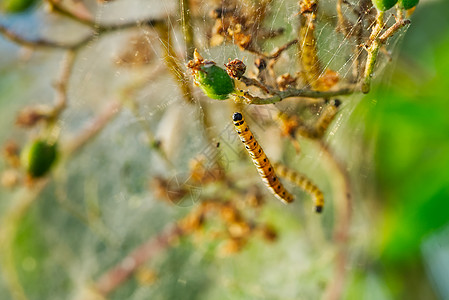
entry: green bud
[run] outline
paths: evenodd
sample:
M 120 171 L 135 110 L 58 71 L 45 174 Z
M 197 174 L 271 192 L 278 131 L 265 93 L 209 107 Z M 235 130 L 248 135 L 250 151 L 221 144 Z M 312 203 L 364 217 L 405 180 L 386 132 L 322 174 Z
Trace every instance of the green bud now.
M 214 64 L 204 64 L 197 69 L 194 75 L 195 81 L 204 92 L 207 96 L 213 99 L 224 100 L 228 98 L 230 93 L 234 91 L 235 88 L 233 79 L 229 76 L 225 70 L 219 67 Z
M 1 10 L 2 10 L 7 13 L 20 13 L 25 11 L 36 4 L 39 0 L 2 0 L 0 6 L 1 4 Z
M 22 165 L 30 176 L 34 178 L 40 177 L 46 174 L 50 169 L 54 163 L 56 159 L 57 155 L 57 144 L 50 144 L 43 140 L 38 139 L 28 144 L 22 151 L 20 157 Z
M 407 10 L 412 8 L 416 6 L 418 4 L 419 0 L 400 0 L 398 1 L 401 7 Z
M 377 10 L 381 11 L 385 11 L 393 7 L 398 1 L 399 0 L 372 0 L 372 2 L 377 9 Z

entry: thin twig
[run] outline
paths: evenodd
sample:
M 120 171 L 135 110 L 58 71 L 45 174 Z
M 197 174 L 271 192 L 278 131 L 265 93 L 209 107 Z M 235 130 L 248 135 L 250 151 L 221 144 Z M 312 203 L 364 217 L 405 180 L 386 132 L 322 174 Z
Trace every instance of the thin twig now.
M 16 33 L 9 29 L 3 25 L 0 24 L 0 33 L 7 39 L 19 45 L 31 48 L 49 48 L 70 49 L 71 47 L 72 46 L 65 44 L 61 44 L 61 43 L 44 39 L 40 39 L 32 40 L 22 37 Z
M 245 76 L 241 76 L 238 80 L 242 82 L 247 86 L 255 86 L 259 88 L 263 91 L 268 94 L 274 94 L 273 90 L 269 87 L 258 80 L 257 79 L 249 78 Z
M 193 28 L 191 24 L 190 11 L 190 5 L 189 0 L 180 0 L 181 12 L 181 18 L 182 28 L 184 39 L 186 46 L 187 56 L 187 60 L 192 60 L 195 47 L 194 38 L 194 33 Z
M 166 23 L 158 24 L 157 28 L 162 47 L 164 51 L 164 60 L 167 67 L 179 84 L 182 91 L 183 97 L 187 103 L 195 103 L 195 99 L 193 96 L 189 82 L 185 75 L 185 73 L 181 67 L 180 60 L 173 47 L 172 38 L 170 34 L 170 29 Z
M 270 59 L 278 59 L 279 57 L 282 53 L 283 52 L 293 45 L 294 45 L 298 43 L 298 39 L 295 39 L 291 41 L 280 47 L 274 51 L 274 52 L 267 56 L 265 56 L 265 58 Z
M 81 133 L 68 143 L 66 147 L 64 152 L 66 157 L 72 155 L 79 150 L 90 141 L 98 134 L 99 134 L 104 127 L 114 118 L 121 109 L 122 105 L 119 101 L 111 101 L 104 109 L 86 128 L 81 131 Z
M 352 195 L 350 181 L 348 172 L 341 162 L 337 160 L 327 144 L 323 141 L 319 141 L 319 146 L 323 154 L 324 154 L 335 171 L 337 176 L 333 178 L 334 201 L 336 217 L 336 223 L 334 231 L 334 239 L 337 249 L 337 253 L 335 259 L 335 265 L 334 274 L 331 281 L 327 287 L 325 294 L 325 299 L 330 300 L 336 300 L 340 299 L 343 291 L 347 271 L 348 255 L 349 229 L 351 221 Z
M 277 60 L 282 53 L 283 52 L 293 45 L 298 43 L 298 40 L 296 39 L 293 40 L 275 50 L 270 54 L 266 54 L 251 47 L 245 48 L 245 51 L 247 51 L 265 59 L 270 60 Z
M 54 116 L 57 117 L 67 106 L 67 90 L 68 82 L 70 78 L 76 57 L 77 52 L 72 50 L 68 50 L 65 55 L 62 61 L 61 66 L 61 72 L 60 76 L 58 80 L 55 84 L 56 93 L 55 97 L 55 101 Z
M 397 19 L 395 24 L 388 28 L 381 36 L 380 33 L 384 26 L 384 12 L 378 11 L 376 20 L 376 24 L 373 30 L 367 45 L 368 49 L 367 48 L 368 54 L 366 64 L 364 77 L 361 89 L 364 94 L 369 92 L 375 65 L 376 63 L 379 50 L 384 43 L 393 35 L 400 29 L 408 24 L 410 24 L 410 20 L 404 19 Z
M 146 242 L 138 247 L 116 265 L 110 269 L 98 279 L 94 286 L 95 291 L 99 293 L 103 296 L 107 296 L 124 282 L 140 267 L 146 262 L 158 253 L 171 245 L 173 241 L 174 241 L 185 233 L 176 223 L 167 227 L 156 236 L 151 238 Z
M 365 70 L 364 77 L 361 90 L 364 94 L 369 92 L 375 64 L 377 59 L 377 57 L 381 44 L 378 37 L 381 31 L 384 26 L 384 11 L 378 11 L 375 25 L 370 36 L 370 38 L 366 46 L 368 47 L 367 49 L 368 53 Z
M 50 9 L 62 15 L 75 21 L 90 27 L 93 28 L 97 27 L 97 24 L 92 20 L 78 15 L 63 7 L 60 3 L 60 2 L 53 0 L 47 0 L 48 3 L 50 7 Z
M 329 98 L 337 96 L 353 94 L 355 90 L 354 87 L 346 87 L 338 90 L 330 91 L 319 91 L 307 89 L 290 89 L 283 91 L 276 91 L 275 95 L 271 97 L 267 98 L 262 98 L 250 95 L 249 92 L 237 91 L 232 95 L 238 98 L 242 98 L 246 99 L 247 104 L 262 105 L 267 104 L 271 104 L 279 102 L 287 98 L 293 97 L 314 98 Z
M 379 42 L 382 44 L 383 44 L 392 36 L 399 30 L 403 27 L 410 24 L 412 22 L 408 19 L 399 19 L 399 20 L 384 32 L 379 38 Z
M 143 26 L 155 27 L 161 24 L 165 24 L 166 20 L 164 19 L 145 19 L 147 20 L 133 21 L 123 23 L 106 25 L 96 25 L 92 33 L 73 43 L 64 43 L 57 41 L 53 41 L 41 38 L 35 39 L 28 39 L 23 37 L 4 26 L 0 24 L 0 33 L 6 38 L 19 45 L 31 48 L 49 48 L 71 50 L 77 50 L 85 46 L 96 39 L 103 34 L 133 28 L 137 28 Z

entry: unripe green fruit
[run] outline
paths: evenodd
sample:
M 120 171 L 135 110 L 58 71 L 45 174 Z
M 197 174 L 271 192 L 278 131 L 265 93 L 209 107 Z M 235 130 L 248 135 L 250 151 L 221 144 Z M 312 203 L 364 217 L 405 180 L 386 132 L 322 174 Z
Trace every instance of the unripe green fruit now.
M 372 0 L 372 2 L 377 9 L 377 10 L 381 11 L 385 11 L 393 7 L 398 1 L 399 0 Z
M 228 98 L 230 93 L 233 92 L 235 88 L 233 79 L 229 77 L 229 76 L 225 70 L 219 67 L 214 64 L 206 64 L 199 67 L 199 69 L 195 71 L 194 77 L 195 81 L 204 92 L 207 96 L 213 99 L 224 100 Z
M 30 176 L 35 178 L 40 177 L 46 174 L 50 169 L 54 163 L 56 159 L 57 155 L 57 148 L 56 144 L 49 144 L 45 141 L 41 140 L 35 140 L 29 144 L 22 150 L 20 159 L 22 165 Z
M 412 8 L 416 6 L 418 4 L 419 0 L 400 0 L 398 1 L 400 5 L 400 6 L 407 10 Z
M 25 11 L 37 3 L 38 0 L 3 0 L 0 5 L 2 10 L 7 13 L 20 13 Z

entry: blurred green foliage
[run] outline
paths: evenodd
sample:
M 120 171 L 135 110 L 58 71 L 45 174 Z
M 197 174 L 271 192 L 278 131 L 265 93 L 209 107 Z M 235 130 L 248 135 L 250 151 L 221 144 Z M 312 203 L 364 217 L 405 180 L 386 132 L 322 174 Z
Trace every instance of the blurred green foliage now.
M 2 10 L 7 13 L 20 13 L 25 11 L 37 4 L 38 0 L 2 0 L 0 6 L 1 10 Z
M 418 22 L 413 22 L 412 27 L 418 27 L 415 34 L 409 32 L 412 41 L 405 41 L 403 53 L 416 55 L 416 60 L 408 60 L 406 55 L 400 56 L 398 65 L 391 76 L 391 81 L 377 86 L 370 95 L 366 96 L 357 109 L 367 112 L 365 137 L 375 140 L 376 193 L 377 221 L 373 230 L 371 256 L 367 261 L 367 272 L 354 273 L 347 299 L 433 299 L 437 297 L 431 289 L 431 280 L 426 273 L 421 248 L 425 240 L 438 230 L 449 224 L 449 98 L 448 94 L 449 78 L 449 35 L 446 29 L 447 21 L 441 23 L 438 32 L 430 32 L 426 24 L 419 24 L 425 14 L 427 21 L 434 16 L 437 21 L 441 16 L 440 10 L 448 9 L 448 3 L 442 2 L 426 8 L 427 12 L 418 13 Z M 374 278 L 382 283 L 372 293 L 383 291 L 382 295 L 374 298 L 369 296 L 369 282 Z M 421 38 L 430 42 L 414 49 L 406 48 Z M 449 269 L 444 276 L 449 278 Z M 430 27 L 436 27 L 434 23 Z

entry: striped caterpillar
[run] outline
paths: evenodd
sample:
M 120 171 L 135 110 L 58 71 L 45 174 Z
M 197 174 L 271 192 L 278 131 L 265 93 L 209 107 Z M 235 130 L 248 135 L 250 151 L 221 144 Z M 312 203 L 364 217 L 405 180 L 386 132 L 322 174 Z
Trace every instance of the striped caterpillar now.
M 288 192 L 275 174 L 274 169 L 263 150 L 254 137 L 243 117 L 241 113 L 237 112 L 233 114 L 233 120 L 236 131 L 253 161 L 263 181 L 270 191 L 281 201 L 287 204 L 293 201 L 293 196 Z
M 324 205 L 324 199 L 323 194 L 317 186 L 309 179 L 303 175 L 295 171 L 290 169 L 283 165 L 275 162 L 274 167 L 280 176 L 285 178 L 302 189 L 313 197 L 315 202 L 315 212 L 321 213 L 323 209 Z
M 319 87 L 319 83 L 318 81 L 319 77 L 322 72 L 322 66 L 317 54 L 317 42 L 315 36 L 315 23 L 317 3 L 313 0 L 304 0 L 300 2 L 301 10 L 299 36 L 300 61 L 304 72 L 304 79 L 308 85 L 315 89 Z

